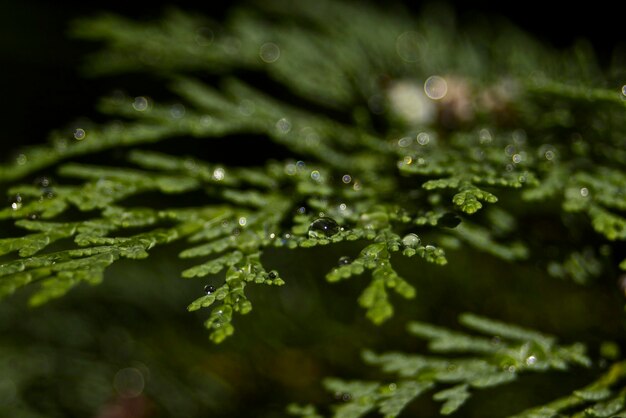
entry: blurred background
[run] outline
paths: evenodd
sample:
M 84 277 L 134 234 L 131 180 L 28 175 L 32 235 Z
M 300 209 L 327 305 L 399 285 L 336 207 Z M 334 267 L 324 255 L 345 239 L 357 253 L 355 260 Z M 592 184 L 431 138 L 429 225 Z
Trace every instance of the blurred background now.
M 180 417 L 281 417 L 288 402 L 328 404 L 336 399 L 322 390 L 320 380 L 326 376 L 366 379 L 379 377 L 375 370 L 364 367 L 359 357 L 361 349 L 418 351 L 426 348 L 422 341 L 406 337 L 405 324 L 412 318 L 455 327 L 457 315 L 467 311 L 515 322 L 558 335 L 563 342 L 586 341 L 592 348 L 609 339 L 624 343 L 622 317 L 623 297 L 614 286 L 584 287 L 551 278 L 531 263 L 512 265 L 469 250 L 449 254 L 450 263 L 445 268 L 429 265 L 417 259 L 397 259 L 398 270 L 417 287 L 418 297 L 411 301 L 396 299 L 397 314 L 381 328 L 369 323 L 355 301 L 364 285 L 363 279 L 328 285 L 322 278 L 341 256 L 358 254 L 359 244 L 346 244 L 329 248 L 268 252 L 266 265 L 279 270 L 288 285 L 281 288 L 249 287 L 254 309 L 248 317 L 235 319 L 236 335 L 217 347 L 210 342 L 202 324 L 206 313 L 189 314 L 184 307 L 201 294 L 205 285 L 221 279 L 183 280 L 178 275 L 188 265 L 174 256 L 182 249 L 173 246 L 157 249 L 148 263 L 128 260 L 113 265 L 100 287 L 79 287 L 67 296 L 36 309 L 26 309 L 27 290 L 0 303 L 0 417 L 83 417 L 106 418 Z M 67 38 L 68 22 L 103 10 L 143 19 L 157 18 L 170 2 L 153 1 L 148 8 L 126 1 L 56 2 L 0 2 L 0 113 L 3 123 L 0 139 L 1 158 L 10 158 L 20 145 L 43 142 L 51 129 L 60 128 L 83 116 L 99 120 L 94 106 L 98 98 L 119 87 L 155 88 L 137 78 L 85 79 L 79 72 L 81 57 L 98 46 Z M 609 64 L 613 49 L 624 46 L 623 15 L 607 2 L 593 2 L 580 7 L 556 8 L 544 2 L 458 2 L 452 2 L 461 25 L 480 15 L 503 16 L 552 46 L 563 49 L 585 38 L 596 51 L 601 65 Z M 504 416 L 547 401 L 587 383 L 604 365 L 598 364 L 592 369 L 568 375 L 527 376 L 512 384 L 478 394 L 455 416 L 482 417 Z M 219 20 L 241 2 L 225 4 L 178 1 L 176 7 L 198 11 Z M 406 412 L 406 416 L 434 417 L 440 406 L 424 396 Z M 407 1 L 396 5 L 418 14 L 422 4 Z
M 67 38 L 67 29 L 70 21 L 102 11 L 107 11 L 142 19 L 150 19 L 160 16 L 164 8 L 173 5 L 182 9 L 196 11 L 219 21 L 234 7 L 245 5 L 244 1 L 201 2 L 186 0 L 173 2 L 164 0 L 151 1 L 149 8 L 140 3 L 119 0 L 69 1 L 50 2 L 43 0 L 30 0 L 20 1 L 0 0 L 0 110 L 4 123 L 0 138 L 0 150 L 6 150 L 18 144 L 42 142 L 51 128 L 57 128 L 80 116 L 94 117 L 94 105 L 97 98 L 120 86 L 120 80 L 102 79 L 87 79 L 79 74 L 79 65 L 85 54 L 98 46 Z M 535 0 L 517 2 L 483 1 L 448 1 L 456 11 L 460 25 L 475 20 L 478 16 L 503 17 L 550 45 L 560 48 L 568 47 L 584 39 L 591 43 L 601 64 L 607 66 L 616 47 L 626 47 L 623 29 L 626 5 L 606 0 L 589 2 L 566 3 Z M 403 7 L 418 15 L 425 2 L 404 0 L 388 2 L 389 7 Z

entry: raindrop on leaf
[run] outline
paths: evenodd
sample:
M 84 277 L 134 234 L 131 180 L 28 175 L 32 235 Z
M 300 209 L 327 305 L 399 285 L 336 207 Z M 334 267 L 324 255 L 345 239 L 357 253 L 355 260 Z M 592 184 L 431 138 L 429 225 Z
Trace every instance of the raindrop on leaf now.
M 420 245 L 421 241 L 421 240 L 417 235 L 413 233 L 410 233 L 403 237 L 402 242 L 403 245 L 410 248 L 415 248 Z
M 339 266 L 344 266 L 349 264 L 353 261 L 352 260 L 350 257 L 346 256 L 343 256 L 339 258 L 338 263 Z
M 330 237 L 336 234 L 340 231 L 340 227 L 334 219 L 327 217 L 322 217 L 313 221 L 309 227 L 308 234 L 310 238 L 319 238 Z

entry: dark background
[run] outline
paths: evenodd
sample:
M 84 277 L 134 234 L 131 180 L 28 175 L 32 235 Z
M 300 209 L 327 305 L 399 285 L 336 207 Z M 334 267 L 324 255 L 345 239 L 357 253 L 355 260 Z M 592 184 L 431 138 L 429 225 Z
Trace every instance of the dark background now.
M 79 75 L 78 66 L 85 54 L 97 46 L 68 38 L 67 28 L 70 21 L 102 11 L 113 11 L 124 15 L 145 18 L 157 17 L 165 6 L 173 4 L 184 9 L 196 10 L 219 19 L 231 8 L 245 2 L 151 1 L 147 7 L 143 2 L 104 0 L 78 2 L 63 1 L 57 2 L 34 0 L 16 1 L 0 0 L 0 117 L 3 125 L 0 134 L 0 150 L 5 154 L 23 144 L 42 143 L 51 129 L 59 128 L 80 116 L 93 116 L 96 99 L 117 87 L 115 80 L 87 79 Z M 572 2 L 568 5 L 545 1 L 491 2 L 487 1 L 469 2 L 456 1 L 451 3 L 458 13 L 461 24 L 472 20 L 477 14 L 503 16 L 547 43 L 559 48 L 566 48 L 582 37 L 592 42 L 602 66 L 608 66 L 614 49 L 626 40 L 624 33 L 625 18 L 616 1 L 612 6 L 608 1 Z M 405 1 L 403 5 L 418 14 L 423 2 Z

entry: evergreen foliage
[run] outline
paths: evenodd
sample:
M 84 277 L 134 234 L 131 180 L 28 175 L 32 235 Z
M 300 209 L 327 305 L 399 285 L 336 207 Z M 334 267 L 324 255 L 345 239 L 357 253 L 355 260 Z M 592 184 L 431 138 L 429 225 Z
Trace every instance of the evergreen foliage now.
M 147 259 L 155 247 L 180 242 L 180 258 L 191 261 L 181 277 L 192 280 L 219 275 L 225 279 L 188 304 L 188 311 L 207 309 L 205 325 L 212 341 L 218 343 L 234 334 L 237 314 L 249 314 L 254 302 L 245 291 L 252 285 L 298 286 L 264 263 L 264 254 L 271 248 L 295 249 L 355 242 L 361 250 L 353 259 L 344 257 L 325 276 L 330 284 L 364 275 L 367 281 L 357 301 L 370 321 L 379 325 L 393 316 L 394 306 L 416 296 L 413 278 L 401 277 L 395 266 L 400 255 L 443 266 L 449 262 L 445 252 L 469 247 L 511 263 L 535 262 L 554 276 L 585 284 L 615 276 L 626 267 L 623 245 L 626 237 L 626 91 L 617 79 L 596 66 L 592 51 L 583 44 L 568 52 L 552 51 L 506 25 L 457 31 L 448 9 L 427 10 L 419 21 L 396 11 L 334 1 L 298 2 L 288 7 L 278 0 L 235 12 L 224 26 L 175 9 L 156 22 L 140 22 L 108 14 L 75 22 L 73 34 L 104 45 L 85 65 L 91 75 L 149 74 L 168 83 L 170 98 L 116 94 L 101 101 L 99 109 L 113 121 L 53 133 L 49 144 L 29 147 L 0 167 L 0 181 L 11 201 L 0 213 L 0 221 L 21 229 L 0 238 L 0 295 L 4 297 L 34 286 L 28 300 L 33 307 L 62 296 L 81 283 L 100 284 L 108 267 L 123 259 Z M 454 414 L 474 392 L 510 382 L 520 374 L 573 370 L 594 365 L 581 343 L 559 345 L 552 336 L 470 314 L 460 317 L 463 326 L 488 336 L 476 336 L 415 321 L 408 325 L 409 334 L 428 340 L 430 350 L 443 356 L 363 351 L 363 361 L 395 376 L 392 381 L 326 379 L 323 385 L 343 402 L 331 411 L 336 418 L 361 417 L 373 411 L 393 418 L 418 396 L 429 396 L 441 404 L 440 414 Z M 616 361 L 597 382 L 547 405 L 521 413 L 519 417 L 586 416 L 626 416 L 623 362 Z M 190 136 L 211 146 L 233 134 L 253 135 L 287 149 L 290 157 L 237 166 L 155 151 L 154 144 Z M 182 203 L 158 209 L 132 203 L 149 193 L 174 196 Z M 85 161 L 84 157 L 122 149 L 125 162 L 114 166 Z M 321 416 L 313 406 L 290 405 L 290 413 L 310 418 Z M 548 219 L 550 228 L 525 227 L 532 216 Z M 268 91 L 249 74 L 285 89 L 283 94 Z M 203 204 L 185 205 L 185 198 L 195 193 L 203 196 Z M 40 173 L 54 168 L 58 176 L 53 180 Z M 206 75 L 217 76 L 218 82 L 206 81 Z

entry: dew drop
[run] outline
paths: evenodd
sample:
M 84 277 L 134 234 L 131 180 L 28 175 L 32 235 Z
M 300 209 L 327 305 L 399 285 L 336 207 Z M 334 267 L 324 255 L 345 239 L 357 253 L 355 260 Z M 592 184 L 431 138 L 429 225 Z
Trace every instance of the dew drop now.
M 202 126 L 209 126 L 213 122 L 213 118 L 212 117 L 208 115 L 201 116 L 199 121 Z
M 458 226 L 461 222 L 461 218 L 456 214 L 451 212 L 447 212 L 437 220 L 437 225 L 448 228 L 454 228 Z
M 204 288 L 204 290 L 207 295 L 212 294 L 216 290 L 215 286 L 211 285 L 206 285 Z
M 277 61 L 280 57 L 280 48 L 274 43 L 269 42 L 264 44 L 260 48 L 259 53 L 260 57 L 264 62 L 269 63 L 273 63 Z
M 426 46 L 426 41 L 416 32 L 410 30 L 399 35 L 396 40 L 396 51 L 400 58 L 408 62 L 415 62 L 419 61 L 421 49 Z
M 429 98 L 435 100 L 439 100 L 443 98 L 447 93 L 448 88 L 446 80 L 439 76 L 435 75 L 430 77 L 425 81 L 424 86 L 424 91 Z
M 217 181 L 220 181 L 224 179 L 225 175 L 225 171 L 223 168 L 219 167 L 213 171 L 212 178 Z
M 145 385 L 145 379 L 142 373 L 137 368 L 126 368 L 118 371 L 114 378 L 113 386 L 121 397 L 128 398 L 133 398 L 138 396 L 143 392 Z
M 352 177 L 348 174 L 345 174 L 342 178 L 342 182 L 346 184 L 350 183 L 352 181 Z
M 22 206 L 22 198 L 20 194 L 16 194 L 12 200 L 11 204 L 11 208 L 14 210 L 17 210 L 21 208 Z
M 29 220 L 33 220 L 33 221 L 38 219 L 39 215 L 36 213 L 32 213 L 27 216 L 27 217 Z
M 489 130 L 484 128 L 479 131 L 479 139 L 481 144 L 488 144 L 492 142 L 492 136 Z
M 623 85 L 621 89 L 621 91 L 622 95 L 626 96 L 626 85 Z
M 28 160 L 27 156 L 24 154 L 19 154 L 16 159 L 16 163 L 21 166 L 22 165 L 26 164 L 26 163 Z
M 282 134 L 287 134 L 291 129 L 291 124 L 288 119 L 284 118 L 280 118 L 276 123 L 275 126 L 278 132 Z
M 182 118 L 185 114 L 186 110 L 184 105 L 180 104 L 175 104 L 171 106 L 170 111 L 170 116 L 175 119 L 179 119 Z
M 417 235 L 413 233 L 409 233 L 402 238 L 402 243 L 405 247 L 412 248 L 416 248 L 420 245 L 421 241 L 421 240 L 418 235 Z
M 322 217 L 313 221 L 309 227 L 308 232 L 308 236 L 311 238 L 321 238 L 328 237 L 332 236 L 336 234 L 340 231 L 340 227 L 334 219 L 327 217 Z
M 429 143 L 430 139 L 430 137 L 428 133 L 422 132 L 417 135 L 417 142 L 421 145 L 426 145 Z
M 85 130 L 81 128 L 76 128 L 73 134 L 73 135 L 76 140 L 80 141 L 86 138 L 86 132 Z
M 149 103 L 147 98 L 142 96 L 139 96 L 135 98 L 133 103 L 132 106 L 136 111 L 145 111 L 148 107 Z
M 580 195 L 583 197 L 587 197 L 589 196 L 589 192 L 588 188 L 584 187 L 580 189 Z
M 45 177 L 40 177 L 36 179 L 34 183 L 39 186 L 43 188 L 49 187 L 50 186 L 50 182 L 49 178 Z
M 339 258 L 338 263 L 339 266 L 344 266 L 349 264 L 353 261 L 352 260 L 350 257 L 346 256 L 343 256 Z
M 407 147 L 411 145 L 412 139 L 411 137 L 403 137 L 398 140 L 398 146 L 401 147 Z
M 273 270 L 268 273 L 268 278 L 271 279 L 276 279 L 278 277 L 278 273 L 275 271 Z
M 530 356 L 526 358 L 525 363 L 526 361 L 526 365 L 530 366 L 534 365 L 537 361 L 537 360 L 536 356 L 532 355 L 530 355 Z

